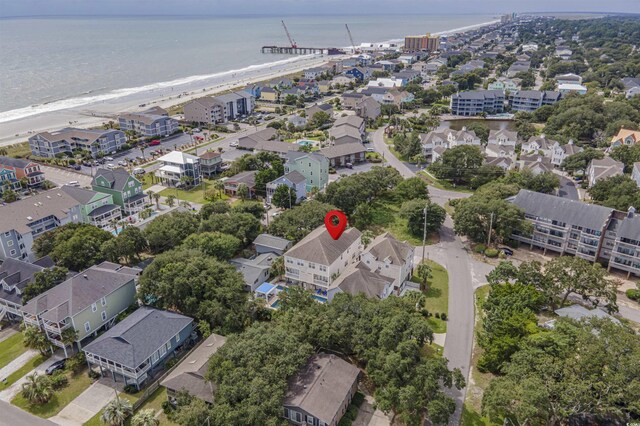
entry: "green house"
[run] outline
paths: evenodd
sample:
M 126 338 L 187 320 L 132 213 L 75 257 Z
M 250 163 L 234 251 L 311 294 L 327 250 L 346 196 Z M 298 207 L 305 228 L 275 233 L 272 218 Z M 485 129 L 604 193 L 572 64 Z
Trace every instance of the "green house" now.
M 78 207 L 81 218 L 80 222 L 88 223 L 100 228 L 105 229 L 112 227 L 123 217 L 119 206 L 114 204 L 112 195 L 72 186 L 65 185 L 60 188 L 63 191 L 74 199 L 79 203 Z
M 289 173 L 296 171 L 303 175 L 306 180 L 306 190 L 308 194 L 314 187 L 320 190 L 324 189 L 328 183 L 329 161 L 324 155 L 317 153 L 307 153 L 299 151 L 288 151 L 286 156 L 285 173 Z
M 117 168 L 112 170 L 104 169 L 98 169 L 92 183 L 93 190 L 102 193 L 111 195 L 113 198 L 113 202 L 121 208 L 124 215 L 128 216 L 142 211 L 147 203 L 147 197 L 143 190 L 142 183 L 124 169 Z

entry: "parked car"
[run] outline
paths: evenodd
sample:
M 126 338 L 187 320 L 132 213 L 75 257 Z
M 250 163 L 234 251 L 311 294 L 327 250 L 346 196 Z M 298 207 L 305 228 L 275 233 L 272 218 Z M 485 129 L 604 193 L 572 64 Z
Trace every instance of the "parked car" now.
M 499 250 L 507 256 L 512 256 L 514 253 L 512 249 L 508 247 L 498 247 L 498 251 Z
M 103 158 L 105 159 L 103 160 L 110 161 L 114 161 L 114 159 L 112 157 L 108 156 Z
M 345 166 L 350 169 L 353 169 L 353 164 L 351 163 L 346 163 Z
M 134 175 L 138 175 L 145 174 L 145 170 L 142 168 L 137 167 L 139 168 L 134 168 L 133 173 Z
M 371 147 L 369 147 L 365 150 L 368 152 L 375 152 L 375 149 Z
M 154 140 L 150 141 L 148 145 L 151 146 L 157 146 L 161 144 L 161 141 L 156 139 L 157 140 Z
M 78 187 L 80 186 L 79 182 L 74 180 L 75 181 L 69 181 L 67 184 L 67 185 L 72 186 Z
M 230 143 L 230 147 L 237 147 L 239 146 L 239 142 L 237 141 L 233 141 Z
M 195 128 L 191 130 L 194 130 L 192 131 L 196 133 L 201 132 L 201 129 L 199 128 Z
M 70 168 L 74 170 L 80 170 L 82 169 L 81 165 L 77 164 L 73 164 L 75 165 L 69 165 L 69 169 Z
M 118 160 L 118 165 L 123 166 L 123 167 L 127 166 L 127 162 L 125 161 L 121 161 L 123 160 L 119 161 Z
M 110 170 L 113 170 L 115 167 L 115 165 L 111 163 L 110 163 L 106 165 L 106 168 Z
M 63 370 L 65 366 L 66 360 L 67 359 L 61 359 L 63 360 L 56 361 L 49 366 L 45 371 L 47 375 L 50 375 L 59 370 Z

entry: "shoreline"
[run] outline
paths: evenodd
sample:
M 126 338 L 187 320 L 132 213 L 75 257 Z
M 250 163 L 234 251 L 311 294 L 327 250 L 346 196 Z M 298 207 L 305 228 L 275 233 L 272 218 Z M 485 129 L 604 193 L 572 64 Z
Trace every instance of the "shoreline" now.
M 57 100 L 39 105 L 0 112 L 0 146 L 6 146 L 24 142 L 32 135 L 40 132 L 55 130 L 66 127 L 93 127 L 114 119 L 121 113 L 135 111 L 154 106 L 158 106 L 167 109 L 194 99 L 244 87 L 253 84 L 300 72 L 308 68 L 321 65 L 331 59 L 344 58 L 345 55 L 328 56 L 322 55 L 306 55 L 253 65 L 237 70 L 230 70 L 208 75 L 198 75 L 131 88 L 117 89 L 98 95 Z M 434 33 L 434 35 L 443 35 L 464 32 L 494 24 L 500 20 L 493 20 L 485 22 Z M 14 119 L 10 115 L 38 108 L 40 111 Z

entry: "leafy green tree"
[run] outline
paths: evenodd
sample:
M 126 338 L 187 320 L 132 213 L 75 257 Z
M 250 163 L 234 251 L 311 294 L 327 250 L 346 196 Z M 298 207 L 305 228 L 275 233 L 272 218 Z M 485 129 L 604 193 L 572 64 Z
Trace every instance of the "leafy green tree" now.
M 49 377 L 41 374 L 36 373 L 26 376 L 26 380 L 21 387 L 21 393 L 23 397 L 33 404 L 41 405 L 50 401 L 54 394 L 53 385 Z
M 330 122 L 331 118 L 331 116 L 327 113 L 323 111 L 319 111 L 314 114 L 313 115 L 309 121 L 309 126 L 312 128 L 319 128 Z
M 470 186 L 472 189 L 476 189 L 481 186 L 498 179 L 502 177 L 505 173 L 504 169 L 498 166 L 486 164 L 483 164 L 477 169 L 476 174 L 470 181 Z
M 104 409 L 101 416 L 101 421 L 110 426 L 123 426 L 125 422 L 133 413 L 133 408 L 129 400 L 117 397 L 117 398 L 109 402 Z
M 18 200 L 18 195 L 15 191 L 10 188 L 6 188 L 1 191 L 2 198 L 6 203 L 10 203 L 14 202 Z
M 212 203 L 207 203 L 203 205 L 199 212 L 199 216 L 202 221 L 206 220 L 213 214 L 218 214 L 227 213 L 231 210 L 231 206 L 225 201 L 217 201 Z
M 226 260 L 231 259 L 236 252 L 240 249 L 241 244 L 240 240 L 232 235 L 225 234 L 220 232 L 204 232 L 197 234 L 193 234 L 186 238 L 183 244 L 183 248 L 192 248 L 197 249 L 210 256 L 214 256 L 220 260 Z
M 478 169 L 483 165 L 484 157 L 479 147 L 471 145 L 461 145 L 445 151 L 440 159 L 432 164 L 429 168 L 435 175 L 438 179 L 450 180 L 457 184 L 469 183 L 476 174 Z
M 520 188 L 543 193 L 553 193 L 560 183 L 559 178 L 554 172 L 545 172 L 537 175 L 528 169 L 520 171 L 512 171 L 505 177 L 504 182 L 517 184 Z
M 165 309 L 170 308 L 197 319 L 209 321 L 213 329 L 228 332 L 240 330 L 247 319 L 246 300 L 243 277 L 233 266 L 208 256 L 198 250 L 181 248 L 158 255 L 144 271 L 139 282 L 139 295 L 142 300 L 154 306 Z
M 296 201 L 297 195 L 295 189 L 291 188 L 284 184 L 280 184 L 276 189 L 272 197 L 272 203 L 276 206 L 285 209 L 291 208 L 296 205 Z
M 231 209 L 231 213 L 248 213 L 252 215 L 257 219 L 261 219 L 265 213 L 265 209 L 261 203 L 256 201 L 244 201 L 246 202 L 236 203 Z
M 432 269 L 429 263 L 423 262 L 418 265 L 416 269 L 416 275 L 420 281 L 421 284 L 424 290 L 427 288 L 428 281 L 432 276 Z
M 148 247 L 147 241 L 139 227 L 129 226 L 125 226 L 115 239 L 108 240 L 102 245 L 101 249 L 107 259 L 113 262 L 119 262 L 122 257 L 129 266 L 140 261 L 140 253 L 144 252 Z
M 485 243 L 488 239 L 489 230 L 491 227 L 491 241 L 505 241 L 515 231 L 527 233 L 531 227 L 524 219 L 524 211 L 516 206 L 502 199 L 493 199 L 479 196 L 458 200 L 453 216 L 455 233 L 459 235 L 467 235 L 473 242 Z
M 171 208 L 175 206 L 176 202 L 176 196 L 172 194 L 168 196 L 167 196 L 165 201 L 168 207 L 169 206 Z
M 584 151 L 574 154 L 568 157 L 564 160 L 562 164 L 562 168 L 566 171 L 570 173 L 574 173 L 579 171 L 583 173 L 585 172 L 590 162 L 594 159 L 600 159 L 604 158 L 604 152 L 597 150 L 593 148 L 586 148 Z
M 467 126 L 467 130 L 471 132 L 471 131 L 475 133 L 478 138 L 484 143 L 487 143 L 490 131 L 489 126 L 481 122 L 474 122 Z
M 300 240 L 313 230 L 324 223 L 324 218 L 329 211 L 336 209 L 332 205 L 314 200 L 310 200 L 290 210 L 285 211 L 274 219 L 269 226 L 269 233 L 285 238 L 295 242 Z
M 620 210 L 625 211 L 631 206 L 640 206 L 640 188 L 635 181 L 631 179 L 628 175 L 618 175 L 604 179 L 598 180 L 593 186 L 588 189 L 588 193 L 595 202 L 604 206 Z
M 172 415 L 171 420 L 181 426 L 201 425 L 212 424 L 226 424 L 224 423 L 217 423 L 212 420 L 212 409 L 207 403 L 197 398 L 191 398 L 189 402 L 185 405 L 180 405 L 177 411 Z
M 354 212 L 349 219 L 355 228 L 363 229 L 371 225 L 374 220 L 374 211 L 372 207 L 367 203 L 362 203 L 357 206 Z
M 243 183 L 240 183 L 237 188 L 236 193 L 236 195 L 241 198 L 240 199 L 244 200 L 248 198 L 249 196 L 249 189 L 247 185 Z
M 433 233 L 439 231 L 446 217 L 446 211 L 440 206 L 434 203 L 424 200 L 413 199 L 403 203 L 400 210 L 400 216 L 408 220 L 407 226 L 410 233 L 415 236 L 422 237 L 424 233 L 425 207 L 427 211 L 426 224 L 427 233 Z
M 191 234 L 197 231 L 199 222 L 197 216 L 189 212 L 172 212 L 158 217 L 149 223 L 147 225 L 143 231 L 143 235 L 147 239 L 150 251 L 155 254 L 160 253 L 173 248 L 179 245 Z
M 394 197 L 398 202 L 402 202 L 415 199 L 428 199 L 429 195 L 428 186 L 424 180 L 418 177 L 410 177 L 398 183 L 393 192 Z
M 625 172 L 630 173 L 633 167 L 633 163 L 640 162 L 640 144 L 636 144 L 632 145 L 622 145 L 617 147 L 613 149 L 610 153 L 611 158 L 624 163 L 625 167 Z
M 131 424 L 133 426 L 158 426 L 160 422 L 156 417 L 156 411 L 153 409 L 144 409 L 135 414 L 132 419 Z
M 534 335 L 522 341 L 519 349 L 504 368 L 503 375 L 492 380 L 482 399 L 482 411 L 494 421 L 500 422 L 507 417 L 517 424 L 540 424 L 558 426 L 574 422 L 606 424 L 624 423 L 640 414 L 640 362 L 640 337 L 629 328 L 620 326 L 604 319 L 594 319 L 583 322 L 576 322 L 566 319 L 558 319 L 553 331 Z
M 407 135 L 402 133 L 395 135 L 393 139 L 394 143 L 394 147 L 399 154 L 405 159 L 410 159 L 417 155 L 422 153 L 422 148 L 419 135 L 417 132 L 413 132 Z
M 48 254 L 58 265 L 74 271 L 81 271 L 89 267 L 105 260 L 100 248 L 103 243 L 114 238 L 112 234 L 108 232 L 91 225 L 85 224 L 79 224 L 71 223 L 63 226 L 38 238 L 34 243 L 33 249 L 39 258 Z
M 68 269 L 56 266 L 55 267 L 43 270 L 34 274 L 34 280 L 25 287 L 22 292 L 22 300 L 23 304 L 35 297 L 54 287 L 62 282 L 66 279 L 68 273 Z
M 273 276 L 280 277 L 284 275 L 285 274 L 284 257 L 282 256 L 278 256 L 273 262 L 270 267 L 269 273 Z
M 215 214 L 210 216 L 208 220 L 204 221 L 200 224 L 200 232 L 212 232 L 216 231 L 226 234 L 232 235 L 242 242 L 243 246 L 250 244 L 261 232 L 261 226 L 260 222 L 255 216 L 250 213 L 238 213 L 232 212 L 225 214 Z

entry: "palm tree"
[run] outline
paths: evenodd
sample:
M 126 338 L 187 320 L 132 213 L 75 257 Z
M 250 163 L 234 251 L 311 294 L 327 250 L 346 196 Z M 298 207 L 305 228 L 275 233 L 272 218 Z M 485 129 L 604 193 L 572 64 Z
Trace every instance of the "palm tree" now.
M 144 161 L 145 159 L 144 152 L 146 148 L 146 146 L 144 145 L 142 145 L 138 148 L 140 149 L 143 160 Z
M 213 184 L 214 189 L 219 191 L 221 196 L 222 196 L 222 192 L 224 189 L 224 182 L 223 182 L 219 180 L 215 180 Z
M 133 408 L 130 402 L 126 399 L 117 398 L 108 403 L 101 416 L 101 420 L 109 426 L 122 426 L 128 417 L 132 415 L 133 411 Z
M 246 199 L 249 195 L 249 189 L 247 185 L 243 183 L 240 183 L 237 188 L 236 193 L 242 200 Z
M 47 376 L 35 373 L 26 377 L 26 382 L 22 384 L 22 396 L 30 402 L 37 404 L 45 404 L 51 399 L 54 393 L 51 381 Z
M 280 256 L 275 259 L 275 260 L 270 267 L 270 274 L 277 277 L 284 275 L 285 271 L 284 260 L 284 256 Z
M 41 355 L 46 355 L 51 348 L 51 344 L 47 338 L 43 331 L 38 328 L 32 326 L 28 326 L 23 324 L 22 328 L 23 334 L 23 342 L 26 347 L 40 351 Z
M 170 208 L 174 206 L 175 204 L 176 196 L 174 195 L 170 195 L 168 196 L 167 196 L 165 201 L 166 203 Z
M 63 348 L 65 353 L 65 357 L 67 357 L 67 351 L 66 346 L 72 346 L 77 340 L 78 342 L 78 333 L 73 328 L 69 328 L 64 330 L 61 334 L 61 340 L 65 347 Z
M 159 426 L 159 420 L 155 418 L 156 412 L 152 409 L 146 409 L 139 412 L 132 418 L 131 425 L 134 426 Z
M 157 209 L 159 209 L 159 201 L 161 197 L 160 194 L 156 193 L 154 193 L 153 196 L 153 198 L 156 204 Z
M 416 269 L 416 275 L 420 281 L 423 290 L 426 289 L 428 281 L 432 276 L 432 269 L 430 265 L 426 263 L 420 263 Z

